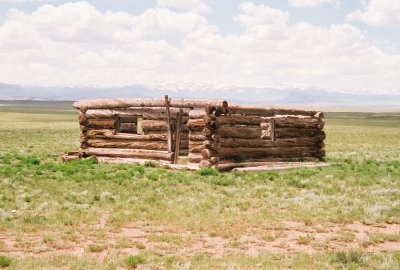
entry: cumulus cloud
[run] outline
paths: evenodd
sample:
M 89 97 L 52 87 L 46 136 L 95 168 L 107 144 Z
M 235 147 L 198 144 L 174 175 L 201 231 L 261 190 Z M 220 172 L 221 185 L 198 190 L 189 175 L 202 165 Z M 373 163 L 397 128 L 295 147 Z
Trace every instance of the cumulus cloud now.
M 352 13 L 348 14 L 347 19 L 350 21 L 359 21 L 367 24 L 373 26 L 379 26 L 400 27 L 400 1 L 396 0 L 371 0 L 365 4 L 363 10 L 358 10 Z
M 210 6 L 203 1 L 201 0 L 158 0 L 157 2 L 157 7 L 172 8 L 170 7 L 175 8 L 179 10 L 185 11 L 189 11 L 202 14 L 204 13 L 208 13 L 212 12 Z
M 339 8 L 341 3 L 340 0 L 289 0 L 289 4 L 294 7 L 316 7 L 324 5 L 331 5 L 338 8 L 338 6 Z
M 0 82 L 47 85 L 69 84 L 80 85 L 110 85 L 151 84 L 161 81 L 190 81 L 196 83 L 212 83 L 229 86 L 273 86 L 285 84 L 308 85 L 330 88 L 340 88 L 366 90 L 397 89 L 399 84 L 400 55 L 388 55 L 372 44 L 359 29 L 349 24 L 333 25 L 329 27 L 321 27 L 303 22 L 289 25 L 290 15 L 286 12 L 266 6 L 247 2 L 240 5 L 239 14 L 235 19 L 243 29 L 237 34 L 225 36 L 219 33 L 217 27 L 209 22 L 207 18 L 196 12 L 188 11 L 184 12 L 158 7 L 149 9 L 138 15 L 134 15 L 123 12 L 102 12 L 84 1 L 57 6 L 45 5 L 30 13 L 11 10 L 0 27 Z
M 35 2 L 52 2 L 55 0 L 0 0 L 0 3 L 20 3 Z

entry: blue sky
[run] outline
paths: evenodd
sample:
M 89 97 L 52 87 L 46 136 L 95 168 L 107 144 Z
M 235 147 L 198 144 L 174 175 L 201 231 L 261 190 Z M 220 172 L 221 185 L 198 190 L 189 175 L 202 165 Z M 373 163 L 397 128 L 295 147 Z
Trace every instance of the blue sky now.
M 0 52 L 8 62 L 6 75 L 0 75 L 0 82 L 52 85 L 57 84 L 101 85 L 154 84 L 188 82 L 201 85 L 208 84 L 226 86 L 280 86 L 285 85 L 308 86 L 357 91 L 369 90 L 374 92 L 397 91 L 400 87 L 400 80 L 396 75 L 400 70 L 400 0 L 264 0 L 148 0 L 144 1 L 110 0 L 73 1 L 49 0 L 0 0 Z M 103 26 L 85 25 L 69 20 L 74 16 Z M 110 38 L 100 37 L 106 27 Z M 32 72 L 23 71 L 22 67 L 33 70 L 36 76 L 31 76 Z M 96 75 L 103 72 L 113 74 L 108 77 Z M 97 66 L 90 67 L 90 61 L 97 62 Z M 45 23 L 49 23 L 49 31 L 46 31 Z M 33 35 L 25 33 L 29 27 Z M 78 76 L 75 70 L 83 69 Z M 377 81 L 385 77 L 385 83 Z M 73 54 L 66 57 L 65 52 Z M 117 64 L 118 59 L 125 60 Z M 212 71 L 218 65 L 220 69 Z M 137 74 L 134 78 L 128 74 Z M 101 43 L 95 38 L 102 38 Z M 126 38 L 121 42 L 123 34 Z

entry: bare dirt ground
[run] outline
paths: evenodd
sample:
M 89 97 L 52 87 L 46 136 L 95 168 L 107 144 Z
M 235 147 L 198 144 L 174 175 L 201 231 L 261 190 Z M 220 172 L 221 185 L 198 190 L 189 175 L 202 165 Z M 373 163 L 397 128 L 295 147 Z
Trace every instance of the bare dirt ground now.
M 293 222 L 285 222 L 277 226 L 266 226 L 262 228 L 250 228 L 246 234 L 232 239 L 180 230 L 179 228 L 152 226 L 148 223 L 134 223 L 115 231 L 105 226 L 107 216 L 103 215 L 95 226 L 87 227 L 61 234 L 56 232 L 15 234 L 6 232 L 1 234 L 0 240 L 3 244 L 2 253 L 19 258 L 30 256 L 37 257 L 44 257 L 58 255 L 68 255 L 83 256 L 89 253 L 96 256 L 97 260 L 102 260 L 113 250 L 117 250 L 124 254 L 136 254 L 145 250 L 157 255 L 178 255 L 184 257 L 192 257 L 199 253 L 208 254 L 214 257 L 218 258 L 228 254 L 243 254 L 247 256 L 257 256 L 263 253 L 278 253 L 282 254 L 307 253 L 312 254 L 324 251 L 339 251 L 355 249 L 361 249 L 369 253 L 381 253 L 399 251 L 400 243 L 399 238 L 391 239 L 383 236 L 400 235 L 400 224 L 385 224 L 377 226 L 364 225 L 358 222 L 344 225 L 334 224 L 329 224 L 308 226 L 303 223 Z

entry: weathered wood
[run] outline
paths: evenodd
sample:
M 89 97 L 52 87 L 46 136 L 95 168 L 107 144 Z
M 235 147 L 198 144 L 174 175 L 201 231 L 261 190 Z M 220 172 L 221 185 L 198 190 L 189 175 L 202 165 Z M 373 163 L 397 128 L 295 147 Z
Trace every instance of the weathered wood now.
M 188 157 L 188 161 L 191 163 L 198 163 L 202 161 L 203 157 L 201 154 L 189 153 Z
M 201 153 L 204 159 L 210 160 L 213 157 L 218 157 L 219 155 L 220 154 L 216 151 L 211 149 L 203 149 Z
M 123 133 L 115 134 L 114 130 L 112 129 L 87 129 L 86 133 L 86 137 L 88 138 L 95 139 L 114 139 L 142 141 L 167 141 L 167 137 L 166 133 L 152 133 L 139 135 L 135 134 L 131 134 Z
M 118 109 L 112 110 L 88 110 L 83 116 L 88 119 L 113 119 L 117 116 L 123 117 L 125 116 L 129 117 L 136 116 L 141 116 L 147 120 L 165 120 L 168 118 L 166 108 L 153 108 L 132 108 L 117 110 Z M 180 110 L 176 108 L 170 108 L 171 119 L 176 119 L 176 113 Z M 183 119 L 187 120 L 189 119 L 188 114 L 190 109 L 184 109 L 184 115 Z
M 79 124 L 84 125 L 85 125 L 88 119 L 85 115 L 85 114 L 80 112 L 79 115 L 78 120 Z
M 324 132 L 320 130 L 316 129 L 308 128 L 307 129 L 303 128 L 275 128 L 274 133 L 275 138 L 278 139 L 294 138 L 305 137 L 311 137 L 316 136 L 314 137 L 320 138 L 324 137 Z
M 202 141 L 206 140 L 206 138 L 204 134 L 202 133 L 204 132 L 189 132 L 189 140 L 192 141 Z
M 160 120 L 144 120 L 143 119 L 142 124 L 143 131 L 166 131 L 168 135 L 168 124 L 166 121 Z
M 120 99 L 109 99 L 89 100 L 79 101 L 74 103 L 73 106 L 78 109 L 86 110 L 91 109 L 113 109 L 118 108 L 141 107 L 165 107 L 165 99 L 130 99 L 122 98 Z M 219 106 L 223 104 L 223 101 L 211 100 L 200 100 L 184 99 L 178 100 L 170 100 L 170 107 L 183 108 L 204 108 L 209 105 Z
M 182 112 L 183 114 L 182 110 L 180 110 L 177 117 L 177 122 L 175 140 L 175 147 L 174 152 L 175 150 L 173 164 L 177 164 L 179 156 L 180 147 L 181 137 L 181 130 Z
M 206 114 L 204 109 L 202 110 L 191 110 L 189 113 L 189 118 L 192 119 L 197 119 L 204 118 L 202 117 Z
M 99 148 L 121 148 L 121 149 L 125 148 L 130 149 L 140 149 L 155 150 L 166 151 L 168 150 L 168 146 L 166 142 L 164 141 L 149 141 L 144 140 L 140 141 L 113 139 L 88 139 L 86 144 L 90 147 Z
M 95 158 L 99 163 L 114 164 L 134 164 L 145 165 L 148 161 L 147 159 L 131 158 L 110 157 L 99 156 L 96 156 Z M 160 165 L 164 166 L 168 166 L 170 165 L 170 161 L 158 160 L 155 161 L 155 162 Z
M 289 164 L 301 164 L 305 163 L 303 162 L 309 161 L 313 162 L 318 161 L 318 158 L 312 157 L 291 158 L 287 158 L 269 157 L 271 158 L 255 159 L 248 159 L 247 158 L 245 162 L 236 162 L 233 160 L 221 160 L 217 167 L 219 171 L 229 171 L 235 168 L 242 168 L 247 167 L 262 166 L 274 163 Z
M 202 153 L 203 148 L 204 150 L 204 146 L 203 144 L 197 145 L 193 145 L 189 144 L 189 152 L 192 153 Z
M 102 129 L 115 128 L 115 120 L 113 119 L 88 119 L 88 120 L 86 123 L 87 126 L 93 128 L 100 128 Z
M 226 108 L 217 108 L 222 112 L 225 114 L 242 114 L 247 115 L 266 116 L 273 116 L 274 114 L 274 110 L 272 109 L 262 108 L 250 107 L 234 106 L 230 106 Z
M 315 163 L 313 164 L 303 164 L 293 165 L 289 164 L 283 165 L 268 165 L 252 167 L 235 168 L 234 170 L 242 172 L 259 172 L 280 171 L 285 171 L 294 169 L 309 168 L 321 168 L 330 166 L 329 164 L 325 163 Z
M 88 148 L 86 149 L 82 149 L 82 153 L 84 157 L 93 156 L 117 157 L 137 158 L 141 158 L 161 160 L 167 160 L 172 161 L 173 157 L 173 153 L 169 153 L 166 151 L 144 150 L 142 149 L 128 149 L 106 148 Z
M 209 161 L 207 160 L 202 160 L 199 164 L 199 168 L 211 168 L 213 164 Z
M 277 117 L 279 118 L 274 118 L 276 128 L 313 128 L 317 129 L 322 130 L 325 124 L 323 120 L 315 118 L 301 118 L 281 117 Z
M 218 135 L 220 135 L 222 139 L 223 138 L 235 138 L 252 139 L 261 138 L 261 136 L 262 132 L 261 127 L 255 128 L 240 127 L 236 127 L 222 126 L 218 131 Z
M 77 154 L 68 154 L 66 155 L 62 155 L 60 158 L 61 162 L 65 163 L 68 162 L 80 159 L 79 155 Z
M 260 157 L 303 157 L 307 157 L 311 156 L 320 157 L 325 156 L 325 150 L 321 149 L 317 147 L 285 147 L 263 148 L 251 148 L 245 147 L 229 148 L 221 147 L 219 150 L 219 158 L 244 157 L 253 157 L 251 158 Z
M 274 141 L 270 140 L 254 139 L 243 139 L 225 138 L 221 138 L 219 142 L 221 147 L 228 148 L 244 147 L 253 148 L 264 148 L 279 147 L 312 146 L 319 147 L 323 146 L 323 141 L 316 137 L 300 137 L 302 138 L 281 139 L 277 139 Z M 209 143 L 207 140 L 205 143 Z
M 253 115 L 264 116 L 287 115 L 298 115 L 315 117 L 317 113 L 316 111 L 296 110 L 291 109 L 269 108 L 265 108 L 234 106 L 222 107 L 224 106 L 207 106 L 207 112 L 217 116 L 225 114 L 234 114 Z
M 189 131 L 198 132 L 202 132 L 205 126 L 203 119 L 190 119 L 187 124 L 188 129 Z
M 261 123 L 261 118 L 260 116 L 246 115 L 240 115 L 234 114 L 236 115 L 222 115 L 218 117 L 218 121 L 220 126 L 227 125 L 260 125 Z
M 170 101 L 168 95 L 165 95 L 165 103 L 167 118 L 167 136 L 168 148 L 168 152 L 172 152 L 172 135 L 171 120 L 170 105 Z

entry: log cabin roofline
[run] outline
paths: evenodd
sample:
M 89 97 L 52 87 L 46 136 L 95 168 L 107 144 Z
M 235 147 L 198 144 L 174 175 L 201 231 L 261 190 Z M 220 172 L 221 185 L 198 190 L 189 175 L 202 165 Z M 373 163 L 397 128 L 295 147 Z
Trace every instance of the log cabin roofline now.
M 164 107 L 166 103 L 165 99 L 138 99 L 121 98 L 117 99 L 107 99 L 85 100 L 81 100 L 74 103 L 73 107 L 82 111 L 85 111 L 91 109 L 112 109 L 119 108 L 142 107 Z M 213 100 L 191 99 L 170 99 L 170 107 L 181 108 L 204 108 L 208 106 L 222 106 L 227 104 L 226 101 L 220 100 Z

